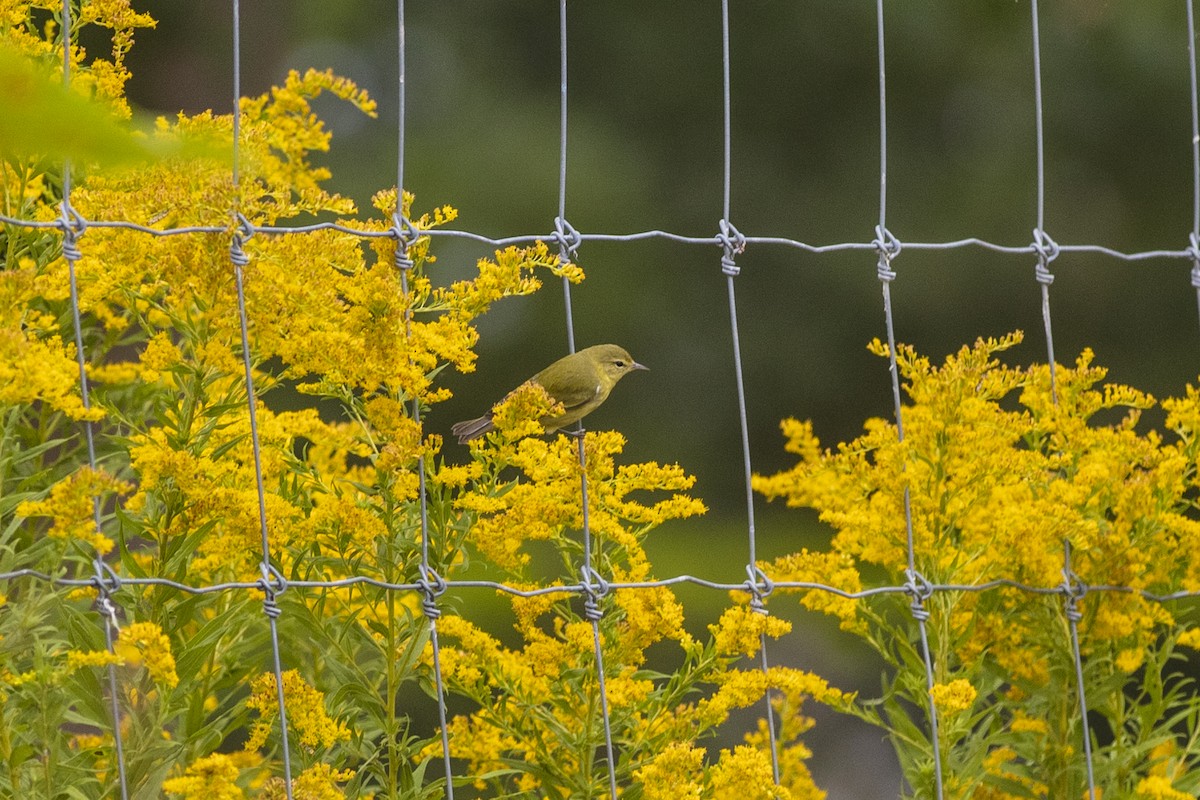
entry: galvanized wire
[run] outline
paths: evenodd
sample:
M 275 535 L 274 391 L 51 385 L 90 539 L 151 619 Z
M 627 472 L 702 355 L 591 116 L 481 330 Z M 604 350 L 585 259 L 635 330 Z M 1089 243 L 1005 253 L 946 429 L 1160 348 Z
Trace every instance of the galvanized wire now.
M 1186 0 L 1186 12 L 1188 32 L 1190 103 L 1192 134 L 1191 148 L 1192 152 L 1193 202 L 1192 230 L 1189 236 L 1189 245 L 1187 249 L 1192 259 L 1191 282 L 1197 293 L 1198 314 L 1200 314 L 1200 101 L 1198 101 L 1195 16 L 1193 0 Z
M 240 203 L 240 136 L 241 116 L 240 1 L 232 0 L 233 44 L 233 159 L 232 173 L 236 223 L 230 239 L 230 260 L 234 271 L 251 444 L 252 448 L 261 539 L 261 580 L 257 586 L 264 593 L 263 610 L 268 620 L 280 731 L 280 743 L 286 799 L 293 799 L 290 747 L 281 654 L 277 621 L 282 612 L 276 598 L 288 587 L 286 581 L 271 563 L 270 546 L 260 440 L 257 422 L 257 401 L 253 371 L 245 290 L 244 269 L 250 261 L 243 247 L 254 232 L 237 207 Z
M 616 800 L 618 794 L 617 769 L 600 628 L 603 612 L 602 603 L 611 586 L 593 566 L 593 548 L 601 545 L 593 540 L 591 530 L 585 430 L 580 420 L 571 432 L 576 441 L 580 476 L 581 526 L 583 563 L 580 567 L 581 589 L 584 599 L 585 617 L 591 626 L 600 720 L 603 734 L 607 776 L 611 800 Z M 566 216 L 568 124 L 568 29 L 566 0 L 559 0 L 559 97 L 560 101 L 558 213 L 555 219 L 555 239 L 558 243 L 560 260 L 564 262 L 572 261 L 580 243 Z M 564 275 L 561 281 L 568 354 L 576 353 L 576 345 L 570 280 Z
M 1053 275 L 1049 270 L 1049 264 L 1057 255 L 1059 247 L 1045 232 L 1045 190 L 1043 104 L 1039 12 L 1037 0 L 1031 0 L 1031 21 L 1035 94 L 1035 121 L 1037 169 L 1037 224 L 1033 232 L 1034 244 L 1038 258 L 1034 274 L 1041 288 L 1043 318 L 1046 341 L 1052 403 L 1057 404 L 1058 400 L 1051 314 L 1049 300 L 1049 288 L 1053 281 Z M 1064 541 L 1064 584 L 1066 595 L 1064 612 L 1068 620 L 1082 723 L 1082 733 L 1089 800 L 1097 800 L 1083 668 L 1077 626 L 1080 616 L 1076 603 L 1083 591 L 1076 597 L 1075 588 L 1082 585 L 1070 569 L 1070 544 Z
M 71 206 L 72 164 L 68 158 L 63 165 L 61 214 L 57 221 L 62 230 L 62 253 L 68 267 L 69 292 L 82 406 L 86 413 L 91 409 L 90 391 L 86 368 L 86 352 L 83 338 L 76 265 L 82 256 L 78 242 L 86 229 L 86 222 Z M 119 634 L 118 613 L 111 596 L 111 590 L 116 584 L 103 579 L 107 575 L 114 575 L 104 562 L 101 554 L 97 552 L 93 555 L 94 587 L 97 593 L 96 607 L 101 613 L 107 653 L 114 654 L 115 637 Z M 114 747 L 117 764 L 118 784 L 121 800 L 129 799 L 116 669 L 115 664 L 111 663 L 106 668 Z M 70 91 L 71 69 L 71 43 L 73 28 L 70 0 L 63 0 L 61 10 L 63 53 L 62 83 Z M 97 466 L 93 420 L 85 418 L 81 423 L 85 437 L 88 468 L 94 472 Z M 101 497 L 93 495 L 91 499 L 93 526 L 98 536 L 102 529 Z
M 746 508 L 748 547 L 747 584 L 751 591 L 751 609 L 760 614 L 768 614 L 764 601 L 765 593 L 760 590 L 758 578 L 761 572 L 758 566 L 754 500 L 752 481 L 753 473 L 745 385 L 742 362 L 736 298 L 735 278 L 741 273 L 735 258 L 747 247 L 744 238 L 731 222 L 732 146 L 731 87 L 730 81 L 731 61 L 729 1 L 722 0 L 723 152 L 723 195 L 722 216 L 718 224 L 718 239 L 722 246 L 721 269 L 726 281 L 731 339 L 731 348 L 735 380 Z M 773 781 L 777 786 L 782 781 L 772 691 L 768 685 L 764 700 Z M 769 661 L 766 632 L 759 632 L 759 669 L 769 678 Z
M 880 196 L 879 217 L 874 244 L 877 251 L 877 274 L 882 291 L 890 373 L 897 437 L 902 442 L 904 438 L 901 392 L 894 329 L 891 283 L 897 277 L 891 262 L 901 251 L 901 244 L 888 230 L 886 223 L 887 179 L 887 109 L 884 6 L 883 0 L 876 1 L 877 50 L 879 82 Z M 911 598 L 910 611 L 918 626 L 927 693 L 926 708 L 929 722 L 934 772 L 934 787 L 938 800 L 944 798 L 938 716 L 933 697 L 935 678 L 926 624 L 929 617 L 926 602 L 932 594 L 927 579 L 916 569 L 910 485 L 904 480 L 903 503 L 907 553 L 906 586 Z
M 433 568 L 430 561 L 430 534 L 425 455 L 423 451 L 419 456 L 417 465 L 420 520 L 421 558 L 419 569 L 422 608 L 429 626 L 432 663 L 439 723 L 446 800 L 454 800 L 453 772 L 450 747 L 445 682 L 442 672 L 441 647 L 437 623 L 442 613 L 437 600 L 446 591 L 446 582 Z M 403 212 L 403 196 L 405 161 L 407 58 L 405 0 L 397 0 L 397 27 L 398 93 L 396 179 L 396 209 L 391 233 L 396 239 L 395 263 L 400 279 L 402 295 L 407 302 L 410 296 L 409 273 L 414 265 L 406 250 L 416 242 L 418 231 Z M 410 341 L 412 334 L 412 303 L 405 302 L 405 339 Z M 411 413 L 414 420 L 419 422 L 421 418 L 420 398 L 414 397 L 411 402 Z
M 757 592 L 764 597 L 779 591 L 821 591 L 844 599 L 861 600 L 887 595 L 913 595 L 913 589 L 909 584 L 883 585 L 852 591 L 813 581 L 773 580 L 766 582 L 759 568 L 754 581 L 722 582 L 686 574 L 641 581 L 608 581 L 604 588 L 609 592 L 628 590 L 643 590 L 690 585 L 719 592 L 743 592 L 749 599 Z M 194 596 L 210 595 L 225 592 L 262 591 L 262 581 L 230 581 L 196 585 L 159 577 L 122 577 L 114 584 L 112 576 L 106 576 L 113 593 L 131 587 L 159 587 Z M 442 579 L 444 591 L 466 589 L 501 593 L 516 597 L 529 598 L 555 594 L 570 594 L 584 597 L 598 587 L 583 582 L 552 584 L 530 588 L 523 588 L 498 581 L 470 579 Z M 340 579 L 324 580 L 288 579 L 285 584 L 288 591 L 337 589 L 358 586 L 370 586 L 384 591 L 422 593 L 426 589 L 421 581 L 397 583 L 359 575 Z M 1042 586 L 1009 579 L 994 579 L 978 584 L 927 583 L 926 587 L 934 593 L 982 593 L 1005 589 L 1043 596 L 1067 595 L 1062 584 Z M 1137 596 L 1147 601 L 1161 604 L 1200 599 L 1200 590 L 1182 590 L 1163 594 L 1125 585 L 1088 584 L 1088 594 L 1120 594 Z M 0 580 L 31 579 L 62 588 L 96 587 L 97 578 L 72 578 L 27 568 L 0 573 Z

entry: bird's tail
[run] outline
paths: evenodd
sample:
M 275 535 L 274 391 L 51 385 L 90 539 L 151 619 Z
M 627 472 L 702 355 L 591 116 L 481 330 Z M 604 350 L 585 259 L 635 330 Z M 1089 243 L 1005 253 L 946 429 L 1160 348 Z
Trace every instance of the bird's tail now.
M 464 444 L 469 441 L 477 438 L 494 429 L 491 415 L 486 415 L 478 418 L 457 423 L 451 427 L 452 434 L 456 436 L 460 444 Z

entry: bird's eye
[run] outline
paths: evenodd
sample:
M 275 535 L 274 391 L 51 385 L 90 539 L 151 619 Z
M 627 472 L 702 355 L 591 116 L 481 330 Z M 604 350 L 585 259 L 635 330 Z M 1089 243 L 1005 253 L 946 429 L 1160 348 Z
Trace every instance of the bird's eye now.
M 624 368 L 626 365 L 624 361 L 619 359 L 614 361 L 615 366 L 619 368 Z

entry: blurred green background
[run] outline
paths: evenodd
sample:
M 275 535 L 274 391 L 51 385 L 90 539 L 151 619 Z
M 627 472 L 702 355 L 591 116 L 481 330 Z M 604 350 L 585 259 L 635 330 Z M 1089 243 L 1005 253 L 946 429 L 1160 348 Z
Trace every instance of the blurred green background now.
M 722 581 L 744 580 L 747 526 L 725 282 L 717 248 L 656 242 L 584 245 L 577 255 L 589 278 L 572 292 L 578 345 L 616 341 L 653 370 L 629 379 L 588 423 L 625 432 L 628 460 L 677 461 L 699 477 L 696 493 L 711 506 L 709 518 L 656 531 L 649 546 L 660 576 L 684 572 Z M 1100 244 L 1125 251 L 1186 247 L 1193 207 L 1187 23 L 1184 2 L 1043 2 L 1041 21 L 1046 156 L 1046 230 L 1061 244 Z M 657 228 L 695 236 L 713 236 L 723 209 L 720 1 L 660 3 L 629 0 L 569 2 L 569 127 L 567 217 L 580 232 L 624 233 Z M 1036 222 L 1033 52 L 1029 0 L 887 2 L 888 228 L 902 241 L 942 241 L 974 236 L 1009 245 L 1027 245 Z M 874 2 L 732 1 L 732 221 L 746 235 L 779 235 L 815 244 L 871 240 L 879 212 L 879 119 Z M 409 0 L 405 187 L 416 193 L 418 210 L 449 202 L 462 211 L 457 226 L 492 236 L 550 232 L 558 198 L 558 3 L 551 1 L 449 3 Z M 776 424 L 788 414 L 811 419 L 827 444 L 854 437 L 867 417 L 892 415 L 887 364 L 864 351 L 866 342 L 885 333 L 873 253 L 812 255 L 784 247 L 754 246 L 739 257 L 738 297 L 752 453 L 757 472 L 787 466 Z M 371 193 L 396 181 L 396 5 L 368 0 L 265 0 L 242 4 L 243 94 L 256 94 L 281 81 L 289 68 L 330 67 L 368 89 L 381 105 L 374 121 L 335 101 L 320 107 L 334 135 L 331 185 L 368 209 Z M 1180 393 L 1197 374 L 1197 303 L 1186 260 L 1163 259 L 1126 263 L 1102 255 L 1066 254 L 1052 264 L 1055 354 L 1066 363 L 1090 346 L 1113 379 L 1164 396 Z M 1033 258 L 969 249 L 935 253 L 907 250 L 894 262 L 896 335 L 936 359 L 979 337 L 1023 329 L 1028 339 L 1010 358 L 1019 364 L 1046 360 Z M 131 99 L 153 112 L 231 109 L 231 25 L 228 4 L 154 2 L 159 29 L 142 32 L 131 56 Z M 503 302 L 483 321 L 478 372 L 447 377 L 455 397 L 430 413 L 428 428 L 445 434 L 454 421 L 478 415 L 509 388 L 567 351 L 561 290 L 553 284 L 534 297 Z M 812 737 L 814 775 L 833 798 L 890 798 L 901 788 L 893 757 L 878 732 L 823 715 Z M 771 651 L 772 660 L 815 669 L 841 687 L 878 691 L 879 665 L 824 620 L 805 616 L 797 632 Z M 810 516 L 756 503 L 760 558 L 820 544 L 829 536 Z M 468 274 L 489 247 L 442 239 L 436 268 L 446 281 Z M 722 594 L 682 589 L 697 631 L 728 602 Z

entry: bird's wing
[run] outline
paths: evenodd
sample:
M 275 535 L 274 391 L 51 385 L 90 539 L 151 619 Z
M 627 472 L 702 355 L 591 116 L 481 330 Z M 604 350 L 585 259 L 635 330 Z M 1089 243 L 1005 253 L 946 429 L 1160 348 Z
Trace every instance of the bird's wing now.
M 565 410 L 569 411 L 595 400 L 602 392 L 602 387 L 598 384 L 591 387 L 575 387 L 571 388 L 561 385 L 542 385 L 554 399 L 563 404 Z

